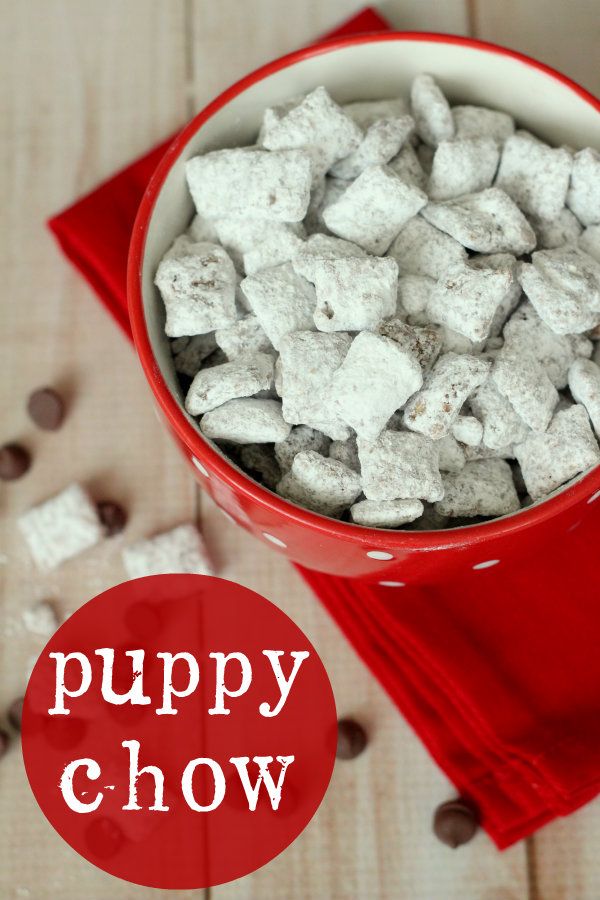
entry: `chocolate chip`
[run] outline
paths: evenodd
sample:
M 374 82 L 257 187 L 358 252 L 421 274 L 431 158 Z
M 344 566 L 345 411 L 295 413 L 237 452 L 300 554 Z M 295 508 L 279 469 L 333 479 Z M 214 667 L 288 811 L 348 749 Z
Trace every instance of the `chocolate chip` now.
M 16 731 L 20 731 L 21 727 L 24 698 L 20 697 L 13 701 L 8 711 L 7 717 L 10 724 Z
M 30 395 L 27 408 L 30 416 L 34 423 L 39 427 L 45 430 L 56 430 L 61 426 L 65 412 L 63 399 L 53 388 L 42 388 L 35 391 Z
M 433 822 L 433 831 L 439 840 L 450 847 L 455 848 L 469 842 L 475 834 L 478 828 L 478 815 L 473 806 L 461 799 L 456 799 L 442 804 L 435 811 Z
M 107 536 L 113 536 L 123 531 L 127 522 L 127 515 L 124 509 L 117 503 L 110 501 L 104 501 L 97 504 L 98 515 L 105 529 Z
M 9 736 L 7 732 L 1 729 L 0 730 L 0 758 L 5 755 L 9 745 Z
M 30 467 L 31 461 L 30 454 L 22 445 L 14 443 L 9 443 L 0 447 L 0 479 L 6 481 L 14 480 L 20 478 L 27 472 Z
M 353 759 L 362 753 L 367 744 L 367 736 L 363 727 L 355 721 L 350 719 L 340 719 L 338 722 L 337 746 L 336 755 L 338 759 L 347 760 Z

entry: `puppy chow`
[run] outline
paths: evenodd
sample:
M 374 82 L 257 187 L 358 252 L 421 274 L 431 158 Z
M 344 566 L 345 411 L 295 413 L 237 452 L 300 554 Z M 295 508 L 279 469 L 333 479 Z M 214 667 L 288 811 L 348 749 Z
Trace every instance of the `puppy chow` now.
M 557 391 L 548 376 L 545 369 L 532 353 L 522 353 L 505 344 L 494 361 L 491 376 L 495 386 L 510 403 L 519 416 L 527 426 L 535 431 L 544 432 L 549 424 L 559 398 Z
M 398 263 L 401 276 L 412 275 L 426 276 L 436 280 L 442 276 L 450 265 L 467 260 L 467 254 L 463 246 L 455 239 L 420 216 L 416 216 L 404 226 L 389 248 L 388 255 L 394 258 Z
M 249 397 L 263 390 L 268 390 L 272 387 L 274 362 L 272 355 L 256 352 L 213 367 L 201 369 L 194 378 L 187 394 L 184 406 L 190 415 L 200 415 L 218 407 L 227 401 L 238 398 Z
M 476 388 L 484 382 L 491 368 L 491 362 L 472 356 L 447 353 L 439 358 L 432 370 L 425 377 L 422 389 L 411 397 L 404 409 L 404 423 L 407 428 L 437 440 L 450 433 L 464 403 Z
M 593 434 L 587 412 L 582 405 L 577 404 L 556 413 L 546 433 L 531 432 L 524 442 L 515 446 L 515 455 L 520 465 L 527 490 L 533 500 L 540 500 L 565 483 L 579 474 L 600 463 L 600 453 L 597 442 Z
M 500 154 L 497 144 L 492 138 L 481 137 L 460 140 L 442 141 L 435 151 L 427 190 L 430 200 L 444 200 L 467 194 L 478 192 L 491 186 L 495 176 Z
M 104 530 L 95 505 L 86 492 L 79 484 L 73 483 L 56 495 L 32 508 L 20 516 L 17 522 L 19 530 L 24 538 L 36 566 L 43 571 L 53 570 L 62 563 L 97 544 L 104 537 Z
M 278 493 L 285 498 L 327 516 L 338 517 L 353 504 L 361 492 L 361 479 L 357 473 L 337 460 L 325 457 L 313 450 L 299 452 L 295 457 L 290 471 L 284 475 L 277 487 Z
M 452 108 L 456 139 L 492 138 L 501 147 L 507 138 L 514 134 L 515 126 L 512 116 L 503 112 L 483 107 L 470 105 L 459 105 Z
M 373 166 L 364 170 L 350 185 L 337 201 L 326 207 L 323 212 L 323 220 L 331 232 L 347 240 L 357 243 L 369 252 L 378 255 L 384 254 L 402 227 L 427 204 L 427 196 L 420 189 L 404 182 L 388 166 Z
M 577 247 L 567 245 L 556 249 L 539 251 L 533 254 L 531 263 L 521 263 L 519 277 L 523 290 L 541 318 L 551 330 L 559 334 L 581 333 L 596 327 L 600 322 L 600 263 Z
M 553 220 L 559 215 L 565 204 L 573 162 L 571 155 L 565 148 L 554 148 L 523 132 L 518 132 L 508 138 L 504 144 L 496 181 L 496 185 L 504 190 L 512 198 L 522 211 L 540 219 Z
M 425 219 L 442 231 L 446 232 L 464 247 L 480 253 L 511 253 L 518 256 L 533 250 L 536 244 L 535 232 L 523 214 L 507 193 L 498 187 L 491 187 L 480 192 L 445 201 L 430 204 L 422 211 Z
M 287 334 L 314 328 L 313 316 L 316 303 L 315 291 L 308 281 L 296 273 L 291 263 L 287 263 L 280 266 L 263 270 L 245 278 L 242 282 L 241 287 L 254 314 L 274 347 L 278 350 L 282 340 Z
M 422 372 L 417 358 L 391 339 L 364 331 L 355 338 L 343 362 L 332 376 L 330 394 L 332 403 L 340 418 L 361 437 L 374 441 L 384 428 L 392 413 L 403 406 L 406 401 L 422 384 Z
M 345 179 L 354 179 L 369 166 L 386 164 L 395 157 L 414 129 L 414 121 L 409 115 L 400 117 L 379 119 L 369 126 L 358 148 L 346 157 L 340 160 L 331 167 L 330 172 L 334 177 Z
M 291 427 L 283 418 L 281 402 L 272 399 L 252 398 L 242 398 L 228 401 L 203 415 L 200 424 L 200 429 L 205 437 L 234 444 L 255 444 L 280 442 L 288 437 Z
M 492 379 L 488 378 L 482 385 L 475 390 L 470 399 L 470 405 L 474 413 L 483 425 L 482 442 L 483 446 L 494 451 L 502 451 L 506 448 L 525 439 L 529 432 L 529 428 L 520 417 L 510 402 L 498 389 Z
M 437 146 L 441 141 L 454 139 L 455 133 L 455 127 L 451 109 L 443 93 L 431 75 L 427 74 L 420 74 L 413 79 L 411 90 L 411 109 L 416 125 L 416 129 L 421 139 L 430 146 Z
M 574 400 L 583 406 L 587 412 L 597 436 L 600 437 L 600 367 L 591 360 L 579 358 L 572 363 L 568 373 L 568 385 Z
M 161 261 L 154 279 L 163 299 L 166 313 L 165 333 L 170 337 L 193 336 L 210 332 L 216 329 L 233 323 L 237 317 L 235 301 L 236 279 L 233 263 L 224 249 L 214 243 L 189 244 L 185 255 L 167 256 Z
M 299 452 L 310 450 L 327 456 L 331 441 L 327 436 L 308 426 L 300 425 L 292 428 L 286 439 L 275 444 L 274 453 L 280 468 L 283 472 L 290 470 L 294 459 Z
M 600 153 L 592 148 L 586 148 L 574 155 L 570 186 L 566 201 L 570 209 L 584 226 L 596 225 L 600 224 Z
M 122 556 L 124 567 L 130 579 L 162 574 L 183 573 L 206 575 L 214 574 L 214 570 L 202 537 L 196 527 L 191 524 L 184 524 L 153 537 L 141 540 L 123 549 Z
M 451 518 L 462 517 L 470 518 L 482 516 L 501 516 L 520 510 L 520 502 L 514 485 L 511 468 L 503 459 L 490 459 L 468 462 L 459 473 L 447 473 L 442 476 L 444 492 L 443 498 L 435 504 L 436 511 L 440 514 Z
M 362 476 L 362 486 L 366 499 L 376 501 L 385 501 L 401 499 L 418 499 L 433 502 L 441 499 L 443 495 L 443 487 L 439 469 L 439 457 L 436 443 L 422 435 L 409 432 L 401 432 L 386 430 L 374 441 L 369 441 L 359 438 L 357 442 Z
M 356 524 L 368 527 L 385 528 L 396 528 L 413 521 L 422 515 L 424 508 L 422 502 L 417 499 L 383 501 L 364 500 L 356 503 L 350 508 L 350 518 Z

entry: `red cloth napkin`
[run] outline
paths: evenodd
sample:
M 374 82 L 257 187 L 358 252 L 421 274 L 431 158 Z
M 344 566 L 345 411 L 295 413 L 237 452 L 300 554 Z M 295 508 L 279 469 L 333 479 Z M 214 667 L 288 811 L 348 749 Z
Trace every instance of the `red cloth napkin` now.
M 583 527 L 566 536 L 557 552 L 552 551 L 552 579 L 548 578 L 548 559 L 530 559 L 527 572 L 508 571 L 500 582 L 493 568 L 440 588 L 379 588 L 298 568 L 306 580 L 460 792 L 478 805 L 483 825 L 501 849 L 557 816 L 567 814 L 596 795 L 600 789 L 600 652 L 600 618 L 597 613 L 595 543 L 592 529 Z M 61 247 L 129 337 L 125 282 L 128 244 L 139 202 L 151 174 L 168 145 L 166 141 L 48 222 Z M 389 29 L 388 23 L 369 7 L 328 36 Z M 577 584 L 589 586 L 579 593 L 570 588 L 570 566 L 577 559 Z M 593 506 L 586 515 L 599 521 Z

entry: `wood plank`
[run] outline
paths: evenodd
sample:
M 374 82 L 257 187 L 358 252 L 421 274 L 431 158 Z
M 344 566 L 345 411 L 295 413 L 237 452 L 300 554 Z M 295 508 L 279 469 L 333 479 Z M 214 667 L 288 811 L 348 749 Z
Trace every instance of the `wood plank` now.
M 598 64 L 598 45 L 600 41 L 600 18 L 597 0 L 576 0 L 568 5 L 557 0 L 528 0 L 524 3 L 519 0 L 505 0 L 501 2 L 489 2 L 485 0 L 473 0 L 473 26 L 475 36 L 499 43 L 528 54 L 556 68 L 577 81 L 594 93 L 600 93 L 600 68 Z
M 1 602 L 0 709 L 23 692 L 29 658 L 41 652 L 43 641 L 24 631 L 21 610 L 42 598 L 54 598 L 63 616 L 101 590 L 124 579 L 119 552 L 125 542 L 195 515 L 195 490 L 174 448 L 155 418 L 151 398 L 130 345 L 58 253 L 43 224 L 45 218 L 173 129 L 185 118 L 184 1 L 121 0 L 32 0 L 3 5 L 0 104 L 2 161 L 0 221 L 4 303 L 0 408 L 3 414 L 2 440 L 20 439 L 33 451 L 33 469 L 22 481 L 3 486 L 0 500 Z M 148 895 L 148 890 L 113 879 L 77 856 L 48 825 L 31 796 L 17 744 L 0 766 L 0 894 L 3 898 L 129 900 Z M 82 480 L 97 499 L 114 497 L 131 509 L 131 522 L 126 532 L 44 578 L 35 573 L 14 523 L 19 512 L 63 488 L 70 480 Z M 69 414 L 62 431 L 53 434 L 36 431 L 24 412 L 28 391 L 43 384 L 55 384 L 69 400 Z M 191 893 L 156 892 L 156 897 L 183 897 Z
M 220 900 L 297 900 L 319 896 L 319 900 L 408 897 L 414 900 L 519 897 L 526 897 L 527 883 L 524 846 L 499 855 L 484 834 L 456 854 L 439 844 L 430 833 L 430 820 L 434 807 L 454 792 L 404 721 L 285 559 L 227 521 L 209 499 L 202 497 L 202 527 L 217 557 L 222 561 L 221 575 L 252 587 L 283 608 L 303 628 L 323 658 L 332 681 L 340 715 L 350 715 L 365 723 L 371 734 L 371 743 L 365 755 L 353 762 L 338 764 L 325 801 L 307 830 L 285 853 L 255 874 L 210 892 Z M 244 5 L 228 0 L 215 4 L 194 0 L 192 33 L 193 101 L 197 109 L 228 84 L 254 67 L 309 40 L 355 11 L 358 5 L 335 0 L 286 5 L 284 18 L 278 0 L 266 0 Z M 467 19 L 463 2 L 386 3 L 381 7 L 396 27 L 466 31 Z
M 486 0 L 473 0 L 473 24 L 475 36 L 502 44 L 526 53 L 555 67 L 596 94 L 600 94 L 600 69 L 598 65 L 598 45 L 600 38 L 600 18 L 597 0 L 578 0 L 569 4 L 544 0 L 530 0 L 526 3 L 510 0 L 500 3 L 491 3 Z M 531 900 L 564 900 L 571 897 L 586 900 L 600 896 L 600 867 L 597 862 L 597 850 L 600 839 L 600 801 L 596 800 L 583 809 L 544 828 L 529 841 Z

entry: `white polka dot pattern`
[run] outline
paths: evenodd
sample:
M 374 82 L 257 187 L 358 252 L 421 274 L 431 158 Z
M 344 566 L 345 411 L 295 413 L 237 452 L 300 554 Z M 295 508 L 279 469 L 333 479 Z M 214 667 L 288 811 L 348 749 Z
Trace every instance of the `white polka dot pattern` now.
M 378 586 L 387 587 L 404 587 L 407 585 L 403 582 L 391 581 L 380 581 Z
M 370 550 L 372 551 L 367 551 L 367 556 L 373 559 L 385 561 L 387 560 L 391 560 L 394 558 L 392 554 L 388 552 L 375 550 Z
M 204 466 L 196 457 L 192 457 L 192 461 L 194 465 L 198 470 L 201 474 L 208 478 L 209 474 Z
M 483 570 L 494 566 L 500 563 L 500 559 L 494 559 L 486 561 L 473 565 L 473 570 Z
M 287 544 L 280 539 L 275 536 L 271 534 L 266 532 L 262 532 L 263 537 L 269 541 L 276 546 L 283 548 L 287 548 Z

